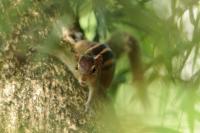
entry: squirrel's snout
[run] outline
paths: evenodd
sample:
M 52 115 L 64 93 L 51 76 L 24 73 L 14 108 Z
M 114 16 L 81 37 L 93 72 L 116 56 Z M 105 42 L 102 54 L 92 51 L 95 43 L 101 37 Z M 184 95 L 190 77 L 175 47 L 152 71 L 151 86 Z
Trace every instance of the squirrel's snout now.
M 80 85 L 83 87 L 87 86 L 86 81 L 86 79 L 83 75 L 79 80 Z

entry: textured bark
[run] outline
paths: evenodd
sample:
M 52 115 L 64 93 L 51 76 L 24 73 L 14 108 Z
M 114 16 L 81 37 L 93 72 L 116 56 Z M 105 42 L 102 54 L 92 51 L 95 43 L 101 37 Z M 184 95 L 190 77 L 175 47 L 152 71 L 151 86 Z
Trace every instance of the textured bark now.
M 8 32 L 0 32 L 0 132 L 4 133 L 27 132 L 43 132 L 41 133 L 50 132 L 54 133 L 57 132 L 87 132 L 93 130 L 93 124 L 89 124 L 92 118 L 87 114 L 83 114 L 84 104 L 86 100 L 87 90 L 82 88 L 78 85 L 76 80 L 68 70 L 66 66 L 56 59 L 47 55 L 36 56 L 29 49 L 33 46 L 43 43 L 49 35 L 54 24 L 53 20 L 57 20 L 59 16 L 63 13 L 63 7 L 60 7 L 64 1 L 56 4 L 48 0 L 39 2 L 35 1 L 31 2 L 26 1 L 31 5 L 24 5 L 23 10 L 16 11 L 16 23 L 11 27 L 4 27 L 12 30 Z M 8 9 L 5 4 L 4 10 L 6 11 L 10 9 L 16 9 L 11 2 Z M 56 45 L 52 43 L 51 45 Z
M 0 81 L 0 132 L 62 132 L 75 131 L 80 132 L 89 131 L 92 126 L 89 122 L 92 118 L 87 114 L 83 113 L 84 102 L 86 101 L 87 91 L 79 87 L 76 80 L 74 79 L 72 75 L 62 63 L 53 58 L 48 58 L 43 57 L 35 59 L 30 58 L 32 55 L 27 56 L 27 59 L 25 63 L 21 64 L 11 51 L 7 51 L 8 54 L 1 53 L 2 57 L 1 56 Z

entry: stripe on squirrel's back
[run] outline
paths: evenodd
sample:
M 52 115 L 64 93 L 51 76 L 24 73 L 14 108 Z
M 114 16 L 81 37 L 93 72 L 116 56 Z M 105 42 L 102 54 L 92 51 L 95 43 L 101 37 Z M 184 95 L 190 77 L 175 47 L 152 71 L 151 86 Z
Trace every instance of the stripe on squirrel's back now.
M 110 48 L 107 48 L 105 49 L 100 53 L 103 58 L 104 63 L 105 62 L 109 60 L 114 58 L 114 56 Z
M 108 47 L 107 47 L 101 51 L 101 52 L 96 56 L 101 55 L 103 59 L 103 67 L 102 65 L 103 70 L 107 70 L 114 66 L 114 56 L 112 50 Z
M 87 53 L 93 55 L 97 56 L 101 55 L 103 58 L 103 60 L 104 62 L 110 59 L 114 58 L 114 56 L 111 49 L 106 45 L 104 44 L 99 44 L 95 45 L 87 50 Z
M 88 49 L 86 53 L 94 55 L 100 54 L 99 53 L 104 49 L 108 47 L 104 44 L 97 44 Z
M 98 56 L 102 56 L 103 60 L 103 67 L 102 65 L 103 70 L 107 70 L 113 66 L 114 66 L 114 56 L 112 51 L 107 45 L 103 44 L 97 44 L 89 48 L 86 52 L 86 54 L 93 55 L 96 57 Z

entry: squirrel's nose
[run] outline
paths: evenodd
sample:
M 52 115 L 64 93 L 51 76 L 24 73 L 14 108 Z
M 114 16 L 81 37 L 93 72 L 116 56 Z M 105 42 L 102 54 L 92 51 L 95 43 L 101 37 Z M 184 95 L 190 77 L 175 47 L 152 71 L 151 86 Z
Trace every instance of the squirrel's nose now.
M 82 87 L 85 87 L 86 85 L 86 80 L 83 76 L 80 80 L 79 78 L 79 82 Z

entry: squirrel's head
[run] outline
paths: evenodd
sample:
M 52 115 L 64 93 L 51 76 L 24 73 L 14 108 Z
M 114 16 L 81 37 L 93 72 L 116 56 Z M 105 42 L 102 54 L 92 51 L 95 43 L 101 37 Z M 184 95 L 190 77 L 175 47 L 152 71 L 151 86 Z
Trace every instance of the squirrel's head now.
M 96 71 L 96 66 L 94 57 L 89 55 L 84 55 L 80 57 L 78 64 L 78 70 L 81 72 L 79 73 L 86 74 L 94 74 Z
M 96 58 L 90 55 L 82 55 L 79 60 L 78 63 L 78 64 L 77 68 L 80 73 L 81 77 L 80 76 L 79 82 L 83 85 L 88 83 L 88 81 L 92 82 L 97 80 L 99 72 L 100 72 L 101 65 L 100 65 L 101 63 L 100 58 Z

